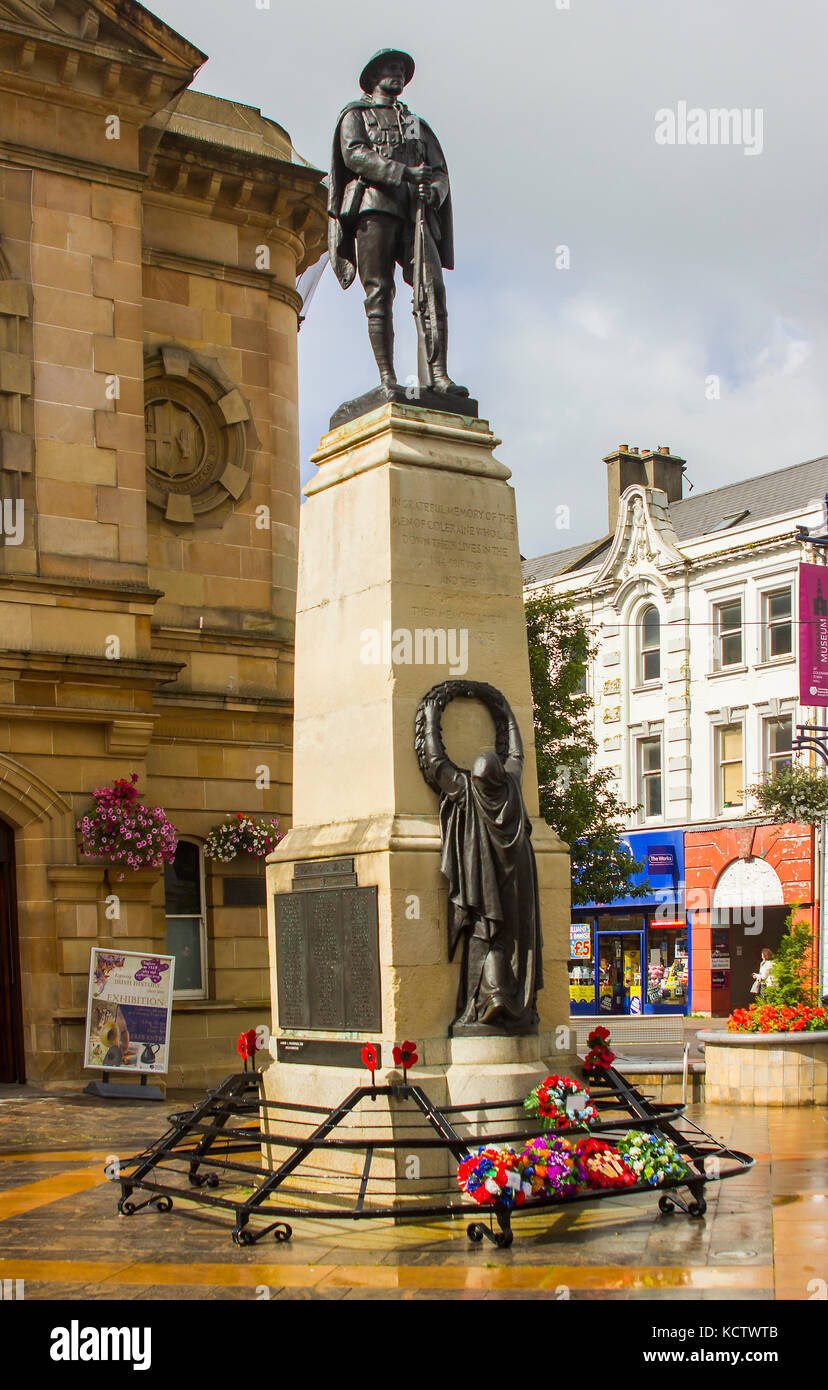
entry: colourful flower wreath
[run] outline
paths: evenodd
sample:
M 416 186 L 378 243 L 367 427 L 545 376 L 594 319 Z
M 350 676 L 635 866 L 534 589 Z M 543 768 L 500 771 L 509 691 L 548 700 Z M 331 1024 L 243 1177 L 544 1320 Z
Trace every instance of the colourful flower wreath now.
M 533 1193 L 534 1173 L 531 1165 L 526 1163 L 514 1150 L 486 1147 L 461 1162 L 458 1167 L 457 1177 L 460 1188 L 481 1205 L 499 1203 L 506 1206 L 521 1205 Z
M 680 1180 L 688 1174 L 688 1168 L 672 1141 L 663 1136 L 631 1130 L 619 1140 L 618 1148 L 626 1165 L 635 1175 L 637 1182 L 645 1182 L 652 1186 L 658 1186 L 666 1180 Z
M 619 1150 L 605 1141 L 596 1139 L 587 1139 L 579 1142 L 575 1150 L 574 1159 L 575 1170 L 578 1180 L 593 1188 L 621 1188 L 634 1185 L 637 1177 L 627 1165 Z
M 540 1117 L 543 1130 L 583 1129 L 598 1118 L 596 1108 L 590 1103 L 589 1093 L 580 1083 L 569 1077 L 563 1077 L 556 1074 L 548 1077 L 530 1093 L 524 1102 L 524 1108 L 530 1115 Z M 586 1105 L 577 1111 L 567 1111 L 567 1097 L 576 1095 L 586 1096 Z
M 573 1164 L 573 1148 L 565 1139 L 551 1139 L 544 1135 L 528 1142 L 520 1155 L 534 1172 L 532 1187 L 533 1195 L 560 1196 L 576 1191 L 578 1183 Z

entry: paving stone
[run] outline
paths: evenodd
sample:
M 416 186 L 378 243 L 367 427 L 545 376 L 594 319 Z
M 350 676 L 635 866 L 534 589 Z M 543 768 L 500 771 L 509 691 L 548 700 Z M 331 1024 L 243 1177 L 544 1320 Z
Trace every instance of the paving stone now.
M 772 1271 L 776 1254 L 777 1298 L 809 1300 L 809 1282 L 825 1273 L 828 1244 L 828 1126 L 818 1110 L 746 1113 L 730 1107 L 693 1108 L 696 1121 L 741 1149 L 765 1155 L 750 1174 L 707 1189 L 709 1204 L 705 1220 L 658 1214 L 657 1194 L 583 1204 L 555 1213 L 515 1217 L 515 1242 L 507 1251 L 469 1242 L 464 1219 L 404 1223 L 294 1220 L 292 1242 L 278 1245 L 270 1236 L 250 1248 L 238 1249 L 230 1242 L 231 1223 L 179 1200 L 169 1215 L 147 1208 L 128 1219 L 116 1214 L 117 1187 L 103 1180 L 82 1191 L 67 1190 L 76 1178 L 101 1173 L 108 1154 L 134 1154 L 163 1131 L 169 1111 L 184 1109 L 195 1096 L 174 1096 L 158 1109 L 33 1091 L 24 1098 L 0 1087 L 0 1266 L 4 1277 L 24 1277 L 27 1298 L 41 1300 L 260 1300 L 263 1286 L 273 1300 L 423 1300 L 540 1299 L 605 1300 L 664 1301 L 773 1300 Z

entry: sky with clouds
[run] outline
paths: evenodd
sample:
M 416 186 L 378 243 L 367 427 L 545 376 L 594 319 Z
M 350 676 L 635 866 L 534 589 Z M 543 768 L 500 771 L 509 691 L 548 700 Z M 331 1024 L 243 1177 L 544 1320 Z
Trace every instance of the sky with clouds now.
M 457 269 L 448 275 L 451 373 L 470 388 L 502 443 L 497 454 L 514 472 L 522 552 L 529 557 L 595 538 L 606 531 L 605 455 L 621 442 L 645 448 L 666 444 L 688 460 L 687 479 L 700 491 L 828 453 L 828 121 L 824 79 L 828 10 L 814 0 L 568 0 L 429 0 L 395 7 L 254 0 L 151 0 L 150 9 L 210 55 L 194 87 L 255 106 L 287 128 L 300 155 L 326 169 L 337 112 L 358 90 L 358 73 L 376 48 L 393 45 L 412 52 L 418 67 L 404 99 L 436 129 L 448 159 L 453 191 Z M 300 444 L 306 461 L 336 405 L 376 384 L 358 285 L 345 294 L 327 269 L 300 333 Z M 657 143 L 657 111 L 734 108 L 751 112 L 753 154 L 743 145 Z M 398 376 L 416 370 L 410 291 L 401 286 L 396 303 Z M 558 246 L 569 247 L 569 269 L 555 267 Z M 712 376 L 719 377 L 719 399 L 710 399 Z M 756 140 L 756 112 L 761 112 L 761 153 Z

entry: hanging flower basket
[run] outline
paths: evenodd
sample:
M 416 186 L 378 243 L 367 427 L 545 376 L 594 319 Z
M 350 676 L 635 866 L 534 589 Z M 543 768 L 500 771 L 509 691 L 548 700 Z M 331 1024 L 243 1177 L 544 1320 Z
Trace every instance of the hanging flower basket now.
M 231 862 L 241 851 L 262 858 L 272 852 L 283 837 L 278 830 L 279 821 L 275 818 L 264 820 L 239 812 L 234 815 L 230 814 L 222 823 L 213 827 L 206 838 L 204 850 L 205 857 L 222 862 Z
M 815 825 L 828 813 L 828 781 L 823 770 L 793 764 L 783 767 L 760 783 L 746 789 L 756 798 L 760 812 L 772 816 L 775 821 Z
M 101 858 L 123 870 L 137 871 L 147 868 L 161 869 L 164 864 L 173 862 L 177 843 L 177 832 L 161 807 L 148 807 L 139 800 L 135 785 L 139 781 L 136 773 L 128 779 L 116 779 L 112 785 L 94 789 L 94 810 L 77 822 L 76 827 L 80 836 L 80 852 L 83 857 Z M 121 881 L 125 876 L 122 871 L 118 876 Z

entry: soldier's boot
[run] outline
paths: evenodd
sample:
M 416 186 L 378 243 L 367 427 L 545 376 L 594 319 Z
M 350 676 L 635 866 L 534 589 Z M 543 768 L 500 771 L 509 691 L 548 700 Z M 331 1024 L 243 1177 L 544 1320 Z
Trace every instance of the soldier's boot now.
M 434 388 L 437 392 L 454 394 L 459 396 L 468 397 L 470 392 L 466 387 L 453 382 L 447 371 L 447 315 L 438 313 L 437 320 L 439 339 L 439 345 L 432 368 Z
M 368 329 L 370 342 L 379 371 L 382 385 L 390 389 L 398 384 L 393 363 L 393 347 L 394 341 L 393 320 L 391 312 L 368 315 Z

